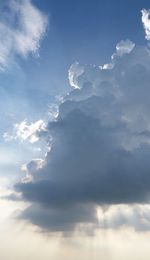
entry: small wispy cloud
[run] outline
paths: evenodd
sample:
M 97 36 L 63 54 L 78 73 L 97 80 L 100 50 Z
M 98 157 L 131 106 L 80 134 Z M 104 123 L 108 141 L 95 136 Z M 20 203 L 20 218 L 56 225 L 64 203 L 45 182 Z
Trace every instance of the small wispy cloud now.
M 30 54 L 34 54 L 38 52 L 40 45 L 41 40 L 45 34 L 48 23 L 48 17 L 43 13 L 36 7 L 34 6 L 30 0 L 14 0 L 5 2 L 5 8 L 1 3 L 0 14 L 0 36 L 1 34 L 0 41 L 0 70 L 5 70 L 16 56 L 26 57 Z
M 142 16 L 142 22 L 144 27 L 145 33 L 145 38 L 148 40 L 150 40 L 150 10 L 143 9 L 141 10 Z

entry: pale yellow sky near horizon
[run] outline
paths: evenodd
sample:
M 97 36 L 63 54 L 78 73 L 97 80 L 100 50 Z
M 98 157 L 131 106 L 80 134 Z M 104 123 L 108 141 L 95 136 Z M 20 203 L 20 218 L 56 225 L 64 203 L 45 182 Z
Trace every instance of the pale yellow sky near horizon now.
M 79 259 L 86 260 L 125 260 L 129 259 L 140 260 L 150 260 L 150 249 L 149 244 L 150 236 L 150 232 L 137 232 L 130 228 L 123 228 L 114 230 L 112 229 L 105 230 L 101 229 L 93 236 L 84 235 L 80 233 L 76 233 L 72 236 L 60 237 L 62 236 L 51 234 L 45 234 L 40 232 L 30 224 L 28 224 L 23 221 L 16 220 L 14 217 L 14 211 L 22 208 L 25 206 L 20 203 L 12 202 L 5 200 L 0 200 L 0 259 L 5 260 L 25 260 L 29 259 L 44 260 L 75 260 Z

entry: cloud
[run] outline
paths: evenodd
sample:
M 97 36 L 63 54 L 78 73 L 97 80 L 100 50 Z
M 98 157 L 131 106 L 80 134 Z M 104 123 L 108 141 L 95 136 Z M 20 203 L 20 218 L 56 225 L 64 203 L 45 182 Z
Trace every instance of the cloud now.
M 112 206 L 117 207 L 117 205 L 130 205 L 134 211 L 133 205 L 137 204 L 140 205 L 134 212 L 133 217 L 124 210 L 120 212 L 116 209 L 116 214 L 111 214 L 110 219 L 105 213 L 109 228 L 118 226 L 127 225 L 132 226 L 136 229 L 142 225 L 139 219 L 141 207 L 150 202 L 150 162 L 149 158 L 150 150 L 150 89 L 149 85 L 150 79 L 150 49 L 146 46 L 137 46 L 128 40 L 117 43 L 116 53 L 112 55 L 110 63 L 102 66 L 82 65 L 75 63 L 69 71 L 69 76 L 71 84 L 75 87 L 64 97 L 64 101 L 60 104 L 58 116 L 47 124 L 46 131 L 41 129 L 39 137 L 46 138 L 51 149 L 46 155 L 41 167 L 35 167 L 38 163 L 33 163 L 34 167 L 28 167 L 28 174 L 30 177 L 27 182 L 21 181 L 15 185 L 15 191 L 21 194 L 22 200 L 29 202 L 31 205 L 21 212 L 20 217 L 26 219 L 46 231 L 58 231 L 62 232 L 74 230 L 81 224 L 91 225 L 102 228 L 105 227 L 98 222 L 97 209 L 99 206 L 103 209 L 107 207 L 109 212 Z M 133 223 L 136 218 L 136 225 Z M 143 225 L 140 229 L 145 229 Z
M 24 141 L 29 141 L 30 143 L 34 143 L 38 141 L 39 139 L 38 133 L 45 130 L 45 126 L 46 126 L 43 120 L 39 120 L 33 123 L 28 124 L 26 120 L 23 121 L 18 124 L 15 124 L 13 131 L 14 131 L 14 134 L 10 135 L 9 133 L 5 132 L 3 136 L 5 141 L 9 141 L 19 139 L 17 140 Z
M 110 229 L 118 229 L 122 227 L 129 227 L 133 228 L 137 231 L 142 232 L 150 231 L 150 208 L 149 204 L 145 205 L 123 205 L 111 206 L 106 210 L 105 210 L 101 208 L 98 209 L 98 215 L 99 225 L 101 228 Z
M 68 77 L 70 85 L 76 89 L 77 88 L 78 90 L 79 86 L 77 82 L 77 78 L 84 72 L 84 67 L 82 66 L 77 62 L 76 62 L 72 64 L 68 72 Z
M 124 55 L 122 54 L 127 54 L 131 52 L 135 46 L 135 44 L 129 40 L 128 39 L 124 41 L 120 41 L 116 46 L 117 54 L 120 56 Z
M 72 232 L 75 228 L 76 224 L 85 224 L 93 226 L 93 229 L 97 224 L 96 211 L 92 204 L 90 205 L 78 204 L 68 207 L 52 207 L 50 208 L 46 206 L 42 205 L 38 203 L 34 203 L 34 204 L 30 206 L 22 212 L 19 216 L 20 219 L 24 218 L 25 219 L 35 225 L 41 227 L 44 231 L 49 232 L 47 231 L 54 232 L 62 232 L 67 234 L 68 232 Z
M 15 56 L 26 57 L 30 54 L 38 53 L 40 45 L 41 40 L 45 34 L 48 22 L 47 16 L 34 6 L 30 0 L 16 0 L 8 1 L 8 0 L 4 3 L 0 3 L 0 11 L 1 15 L 0 22 L 0 36 L 1 34 L 0 43 L 0 69 L 5 70 L 10 64 L 13 60 Z
M 145 38 L 148 40 L 150 40 L 150 17 L 149 19 L 150 14 L 150 10 L 143 9 L 141 12 L 142 14 L 142 22 L 144 27 L 145 33 Z

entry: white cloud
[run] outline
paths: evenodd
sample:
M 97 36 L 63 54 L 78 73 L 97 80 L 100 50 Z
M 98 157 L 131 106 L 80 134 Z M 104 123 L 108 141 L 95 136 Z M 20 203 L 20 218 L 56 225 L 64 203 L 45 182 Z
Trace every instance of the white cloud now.
M 143 204 L 129 205 L 121 204 L 119 205 L 115 205 L 111 206 L 106 209 L 100 206 L 97 210 L 98 217 L 99 221 L 99 225 L 101 228 L 110 229 L 114 228 L 114 229 L 123 227 L 124 226 L 132 227 L 133 228 L 137 231 L 149 231 L 150 229 L 150 208 L 149 204 L 147 204 L 141 205 Z
M 84 67 L 82 66 L 77 62 L 76 62 L 72 64 L 68 72 L 68 77 L 70 85 L 75 88 L 79 88 L 78 81 L 77 83 L 77 79 L 84 71 Z
M 32 161 L 31 161 L 27 164 L 23 164 L 21 168 L 21 170 L 25 172 L 26 174 L 27 175 L 23 178 L 23 182 L 28 182 L 33 180 L 33 174 L 35 173 L 44 166 L 45 161 L 43 159 L 37 158 L 36 159 L 32 159 Z
M 38 139 L 37 133 L 40 131 L 45 129 L 45 122 L 44 124 L 43 120 L 39 120 L 33 123 L 29 124 L 28 125 L 26 121 L 22 121 L 20 124 L 16 124 L 15 126 L 16 130 L 16 137 L 20 139 L 21 140 L 26 141 L 24 140 L 29 140 L 30 143 L 34 143 L 34 142 L 38 141 L 39 137 Z
M 116 59 L 119 59 L 117 58 L 124 56 L 122 55 L 128 54 L 134 49 L 135 45 L 133 42 L 128 39 L 124 40 L 122 40 L 119 42 L 118 43 L 116 46 L 116 52 L 112 54 L 114 55 L 111 56 L 111 62 L 107 64 L 105 64 L 101 66 L 100 65 L 100 69 L 105 69 L 105 70 L 109 69 L 113 69 L 113 68 L 115 65 Z
M 150 14 L 150 10 L 143 9 L 141 12 L 142 14 L 142 19 L 141 17 L 143 25 L 144 26 L 145 34 L 145 38 L 148 40 L 150 40 L 150 17 L 149 19 Z
M 18 55 L 26 58 L 29 54 L 38 53 L 39 48 L 40 46 L 40 42 L 44 35 L 46 31 L 48 20 L 47 16 L 40 11 L 39 9 L 34 6 L 30 0 L 14 0 L 6 2 L 7 8 L 7 12 L 3 10 L 1 5 L 0 16 L 1 14 L 0 23 L 0 69 L 5 70 L 9 65 L 12 61 L 15 55 Z
M 117 53 L 120 57 L 121 56 L 124 54 L 128 54 L 132 51 L 135 46 L 135 44 L 131 41 L 127 39 L 128 40 L 123 41 L 123 40 L 119 42 L 116 46 Z
M 5 140 L 5 141 L 9 141 L 19 139 L 21 141 L 29 141 L 30 143 L 34 143 L 38 141 L 39 139 L 38 133 L 45 130 L 45 124 L 43 120 L 39 120 L 33 123 L 29 124 L 28 124 L 26 120 L 25 120 L 18 124 L 15 124 L 14 129 L 14 134 L 10 135 L 10 134 L 6 132 L 3 136 Z

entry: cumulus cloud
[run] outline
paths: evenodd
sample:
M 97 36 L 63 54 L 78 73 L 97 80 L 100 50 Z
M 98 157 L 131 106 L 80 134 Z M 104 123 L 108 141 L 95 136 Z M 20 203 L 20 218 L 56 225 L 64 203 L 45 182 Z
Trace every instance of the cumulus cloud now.
M 0 21 L 0 36 L 1 34 L 0 43 L 0 70 L 5 70 L 13 60 L 14 56 L 26 57 L 30 54 L 38 53 L 39 48 L 40 46 L 40 42 L 43 37 L 45 33 L 48 22 L 48 19 L 46 15 L 42 13 L 39 9 L 34 6 L 30 0 L 14 0 L 10 1 L 1 2 L 0 7 L 0 12 L 1 16 Z
M 144 205 L 149 203 L 150 199 L 150 162 L 149 158 L 150 152 L 150 88 L 149 84 L 150 80 L 150 49 L 146 46 L 137 46 L 128 40 L 117 43 L 116 53 L 112 55 L 110 63 L 106 66 L 81 65 L 76 63 L 70 67 L 69 74 L 70 82 L 74 87 L 66 96 L 59 107 L 58 116 L 47 124 L 46 131 L 41 129 L 40 136 L 47 139 L 51 149 L 46 155 L 44 161 L 39 168 L 37 162 L 31 163 L 32 167 L 28 167 L 28 174 L 33 177 L 27 182 L 21 181 L 15 185 L 15 191 L 21 194 L 22 200 L 29 202 L 31 205 L 21 212 L 20 217 L 29 221 L 47 231 L 69 231 L 74 229 L 81 224 L 87 224 L 103 228 L 103 226 L 97 213 L 97 209 L 100 205 L 101 209 L 108 208 L 108 213 L 105 214 L 107 222 L 109 228 L 118 226 L 127 225 L 132 226 L 136 229 L 149 229 L 149 219 L 147 214 L 144 210 Z M 118 210 L 117 205 L 129 205 Z M 115 213 L 111 210 L 112 204 L 116 209 Z M 145 224 L 139 219 L 143 216 Z M 133 204 L 140 205 L 139 207 L 132 206 Z M 126 207 L 130 207 L 129 214 Z

